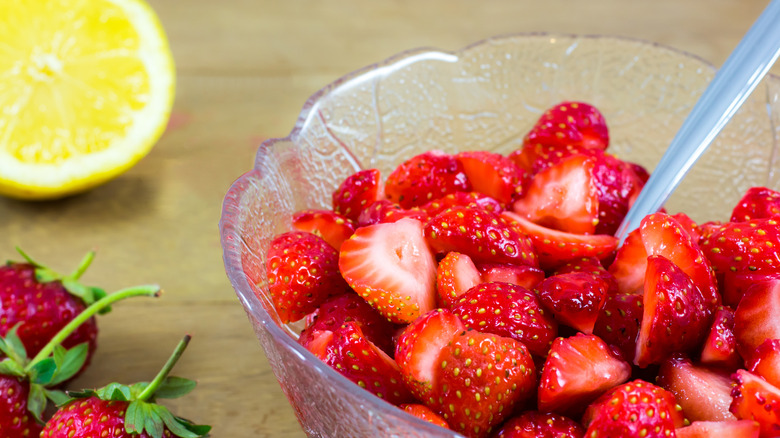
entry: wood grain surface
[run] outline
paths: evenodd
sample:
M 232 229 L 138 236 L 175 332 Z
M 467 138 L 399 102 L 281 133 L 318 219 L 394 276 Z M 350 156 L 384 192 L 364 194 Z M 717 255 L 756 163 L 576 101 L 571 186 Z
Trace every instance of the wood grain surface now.
M 304 101 L 320 88 L 344 74 L 409 48 L 428 47 L 452 50 L 493 35 L 539 31 L 616 35 L 650 40 L 691 52 L 719 66 L 766 4 L 766 0 L 539 0 L 331 1 L 277 0 L 148 0 L 159 15 L 169 37 L 178 70 L 177 96 L 171 126 L 150 155 L 123 176 L 89 193 L 56 202 L 30 203 L 0 199 L 0 246 L 6 258 L 15 258 L 15 244 L 61 272 L 71 270 L 86 251 L 95 247 L 99 254 L 83 281 L 112 290 L 135 284 L 159 283 L 166 293 L 157 300 L 139 298 L 116 305 L 113 313 L 100 318 L 99 350 L 90 369 L 75 384 L 88 388 L 113 381 L 130 382 L 152 378 L 182 335 L 190 332 L 194 338 L 174 373 L 199 380 L 199 386 L 191 395 L 168 403 L 178 414 L 214 426 L 212 437 L 302 437 L 302 432 L 269 367 L 245 315 L 224 273 L 218 227 L 222 199 L 232 181 L 249 168 L 260 140 L 288 134 Z

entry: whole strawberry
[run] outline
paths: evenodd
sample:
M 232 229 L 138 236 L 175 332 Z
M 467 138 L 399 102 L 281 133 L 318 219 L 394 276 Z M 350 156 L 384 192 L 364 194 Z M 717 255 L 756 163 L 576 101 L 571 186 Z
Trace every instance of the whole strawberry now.
M 177 398 L 190 392 L 197 385 L 194 381 L 168 375 L 188 344 L 191 336 L 185 336 L 176 348 L 172 356 L 153 380 L 128 386 L 113 382 L 102 389 L 68 393 L 73 399 L 62 405 L 45 426 L 40 436 L 46 438 L 83 438 L 102 437 L 125 438 L 157 438 L 178 436 L 184 438 L 193 438 L 207 436 L 211 426 L 198 425 L 172 414 L 169 409 L 153 401 L 158 398 Z

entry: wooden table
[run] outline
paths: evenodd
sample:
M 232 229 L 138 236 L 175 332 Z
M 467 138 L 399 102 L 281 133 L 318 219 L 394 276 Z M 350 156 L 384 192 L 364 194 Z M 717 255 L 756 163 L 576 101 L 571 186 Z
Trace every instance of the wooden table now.
M 150 0 L 168 33 L 178 69 L 177 95 L 172 125 L 151 154 L 123 176 L 87 194 L 55 202 L 29 203 L 0 199 L 0 244 L 5 258 L 18 258 L 13 249 L 16 244 L 57 270 L 69 271 L 86 251 L 96 247 L 99 255 L 83 281 L 112 290 L 135 284 L 160 283 L 166 292 L 159 300 L 139 298 L 116 305 L 113 313 L 100 318 L 99 349 L 90 370 L 75 383 L 87 387 L 117 381 L 130 382 L 152 378 L 182 335 L 190 332 L 194 339 L 174 373 L 199 380 L 199 386 L 189 397 L 168 402 L 179 414 L 213 426 L 214 437 L 297 437 L 304 436 L 266 361 L 244 313 L 224 273 L 217 227 L 222 199 L 231 182 L 250 167 L 256 147 L 262 139 L 287 135 L 304 101 L 318 89 L 346 73 L 409 48 L 426 46 L 452 50 L 495 34 L 542 31 L 620 35 L 651 40 L 688 51 L 720 65 L 767 2 L 763 0 L 663 0 L 651 2 L 616 0 L 570 1 L 559 0 L 419 1 L 187 0 Z

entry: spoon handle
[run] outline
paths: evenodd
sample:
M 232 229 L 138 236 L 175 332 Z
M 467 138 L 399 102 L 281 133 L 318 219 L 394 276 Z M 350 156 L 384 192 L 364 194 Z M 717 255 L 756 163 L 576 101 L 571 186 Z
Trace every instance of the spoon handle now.
M 755 22 L 717 73 L 685 120 L 633 205 L 624 219 L 616 234 L 622 244 L 628 233 L 637 228 L 645 215 L 658 211 L 693 165 L 752 92 L 780 55 L 780 0 L 772 0 Z

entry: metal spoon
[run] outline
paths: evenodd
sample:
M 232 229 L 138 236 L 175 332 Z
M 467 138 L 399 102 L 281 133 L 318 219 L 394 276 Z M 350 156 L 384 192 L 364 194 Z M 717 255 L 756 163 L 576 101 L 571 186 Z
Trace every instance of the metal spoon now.
M 662 206 L 690 169 L 748 97 L 780 55 L 780 0 L 772 0 L 755 22 L 717 73 L 685 120 L 635 202 L 623 220 L 616 234 L 622 244 L 628 234 L 639 226 L 642 219 L 648 214 L 655 212 Z

